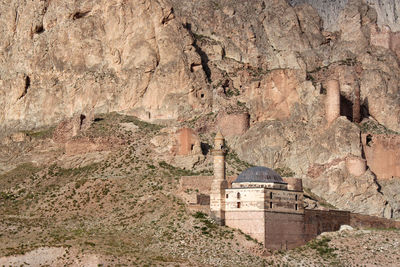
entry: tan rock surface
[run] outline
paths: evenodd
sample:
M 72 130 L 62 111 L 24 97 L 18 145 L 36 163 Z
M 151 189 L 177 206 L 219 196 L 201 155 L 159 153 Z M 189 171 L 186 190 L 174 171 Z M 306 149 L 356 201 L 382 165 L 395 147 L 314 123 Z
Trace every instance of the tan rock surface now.
M 190 67 L 193 62 L 200 62 L 200 58 L 195 52 L 190 35 L 175 18 L 172 8 L 166 1 L 129 1 L 125 3 L 118 1 L 34 1 L 22 6 L 18 0 L 0 5 L 2 16 L 1 30 L 2 34 L 0 47 L 1 51 L 0 60 L 8 64 L 2 64 L 1 73 L 0 117 L 2 121 L 2 129 L 37 127 L 54 123 L 79 112 L 83 113 L 92 110 L 96 113 L 117 110 L 135 113 L 146 119 L 175 119 L 180 115 L 182 110 L 190 110 L 193 105 L 199 105 L 195 93 L 198 89 L 207 87 L 202 72 L 191 73 Z

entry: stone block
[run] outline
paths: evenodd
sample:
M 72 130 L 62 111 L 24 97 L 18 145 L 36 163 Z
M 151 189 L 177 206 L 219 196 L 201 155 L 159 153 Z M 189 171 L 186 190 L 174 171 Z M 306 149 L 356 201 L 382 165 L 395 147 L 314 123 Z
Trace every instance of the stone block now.
M 396 135 L 386 135 L 382 134 L 378 135 L 370 134 L 362 134 L 362 141 L 368 166 L 371 170 L 377 177 L 378 180 L 382 180 L 391 179 L 395 177 L 400 177 L 400 136 Z

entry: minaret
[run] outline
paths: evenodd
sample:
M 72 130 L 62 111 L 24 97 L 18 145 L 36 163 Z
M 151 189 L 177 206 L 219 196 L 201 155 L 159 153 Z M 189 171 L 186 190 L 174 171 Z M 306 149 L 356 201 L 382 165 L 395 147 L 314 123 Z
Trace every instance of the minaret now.
M 221 225 L 225 225 L 225 189 L 227 189 L 228 185 L 225 175 L 225 158 L 224 139 L 221 133 L 219 131 L 215 137 L 214 150 L 213 149 L 214 162 L 214 178 L 211 187 L 210 202 L 210 206 L 211 216 L 217 223 Z

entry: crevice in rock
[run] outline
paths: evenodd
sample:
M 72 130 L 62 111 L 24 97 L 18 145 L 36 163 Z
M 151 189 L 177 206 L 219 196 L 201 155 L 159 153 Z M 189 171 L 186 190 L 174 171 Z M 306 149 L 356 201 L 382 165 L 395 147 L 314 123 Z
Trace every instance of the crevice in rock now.
M 360 139 L 361 153 L 361 157 L 366 160 L 366 156 L 363 143 L 362 137 L 363 137 L 361 133 L 361 130 L 360 133 Z
M 28 92 L 28 90 L 31 84 L 31 81 L 29 76 L 26 76 L 25 79 L 25 85 L 24 90 L 20 97 L 17 99 L 19 100 L 26 96 L 26 95 Z
M 43 26 L 44 25 L 37 25 L 34 30 L 35 35 L 36 34 L 40 34 L 44 32 L 45 30 Z
M 90 12 L 91 11 L 86 11 L 84 12 L 77 12 L 73 14 L 72 19 L 75 20 L 83 18 L 87 16 Z
M 174 19 L 175 17 L 174 13 L 174 9 L 172 8 L 171 8 L 167 16 L 164 16 L 162 20 L 162 24 L 165 25 L 170 21 Z
M 80 127 L 79 127 L 81 130 L 83 123 L 84 125 L 85 119 L 86 121 L 86 116 L 83 114 L 81 114 L 80 117 Z
M 360 109 L 360 113 L 361 117 L 360 120 L 362 121 L 363 118 L 367 118 L 370 117 L 369 110 L 369 108 L 368 99 L 367 99 L 361 104 Z
M 199 55 L 201 59 L 201 64 L 206 76 L 208 82 L 211 83 L 211 70 L 209 66 L 208 65 L 209 59 L 207 55 L 200 47 L 197 43 L 196 35 L 192 32 L 190 23 L 187 23 L 183 25 L 185 29 L 187 29 L 193 38 L 194 42 L 193 43 L 193 47 L 194 47 L 197 54 L 199 54 Z

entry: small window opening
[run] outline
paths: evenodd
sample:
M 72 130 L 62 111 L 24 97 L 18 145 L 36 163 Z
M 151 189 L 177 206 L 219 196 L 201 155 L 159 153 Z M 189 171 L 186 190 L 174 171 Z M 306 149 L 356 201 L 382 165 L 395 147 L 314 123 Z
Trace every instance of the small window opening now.
M 237 197 L 239 200 L 241 196 L 240 193 L 237 193 Z
M 270 199 L 274 198 L 273 197 L 273 193 L 271 192 L 270 192 Z
M 230 195 L 226 194 L 226 198 L 230 197 L 228 196 Z
M 273 205 L 271 201 L 270 203 L 270 209 L 274 208 L 273 207 Z
M 237 202 L 237 208 L 241 208 L 241 202 Z
M 200 98 L 205 98 L 203 97 L 205 96 L 203 92 L 200 96 L 202 97 Z
M 298 198 L 298 195 L 295 195 L 295 199 L 297 202 Z
M 191 147 L 191 151 L 195 150 L 194 149 L 194 144 L 192 144 Z
M 295 204 L 295 210 L 298 210 L 298 204 Z

